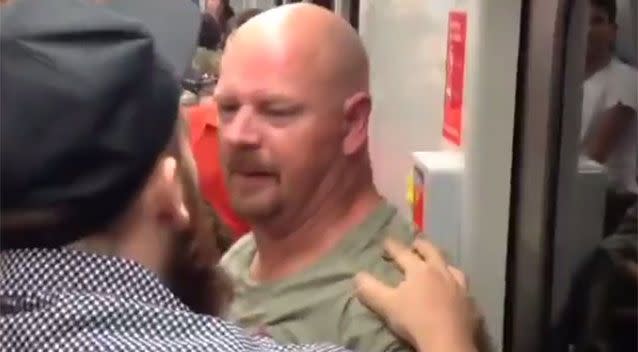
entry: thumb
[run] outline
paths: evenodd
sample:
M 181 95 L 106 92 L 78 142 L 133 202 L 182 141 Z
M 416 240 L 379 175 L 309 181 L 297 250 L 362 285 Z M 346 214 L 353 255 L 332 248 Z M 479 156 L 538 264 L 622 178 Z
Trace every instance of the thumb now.
M 385 285 L 375 278 L 366 272 L 363 272 L 356 275 L 354 279 L 355 280 L 356 296 L 363 304 L 373 311 L 385 318 L 389 316 L 391 308 L 391 303 L 393 292 L 391 288 Z

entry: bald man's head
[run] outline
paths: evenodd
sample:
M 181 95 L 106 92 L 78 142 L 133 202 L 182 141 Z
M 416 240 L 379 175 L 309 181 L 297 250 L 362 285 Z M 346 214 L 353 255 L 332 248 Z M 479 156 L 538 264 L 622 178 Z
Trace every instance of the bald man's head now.
M 262 13 L 247 21 L 232 37 L 235 44 L 241 46 L 250 45 L 250 41 L 269 42 L 274 46 L 298 55 L 298 59 L 313 67 L 319 75 L 331 78 L 335 80 L 334 84 L 351 87 L 352 90 L 369 91 L 369 67 L 368 58 L 364 47 L 356 31 L 347 21 L 324 8 L 316 5 L 305 3 L 298 3 L 278 7 Z
M 215 94 L 220 109 L 220 147 L 222 159 L 228 171 L 228 186 L 235 209 L 247 219 L 269 219 L 281 212 L 291 217 L 306 203 L 331 189 L 331 193 L 343 185 L 343 179 L 370 169 L 367 153 L 367 129 L 371 106 L 368 77 L 369 71 L 366 52 L 355 30 L 343 19 L 319 6 L 308 4 L 294 4 L 271 9 L 247 21 L 230 37 L 222 58 L 220 75 Z

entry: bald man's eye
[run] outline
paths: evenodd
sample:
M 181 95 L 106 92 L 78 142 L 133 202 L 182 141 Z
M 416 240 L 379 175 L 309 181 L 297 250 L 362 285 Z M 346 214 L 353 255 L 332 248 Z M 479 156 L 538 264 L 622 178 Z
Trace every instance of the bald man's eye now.
M 239 109 L 239 104 L 225 103 L 218 103 L 218 107 L 219 113 L 221 118 L 226 120 L 236 114 Z
M 280 118 L 283 117 L 292 117 L 298 114 L 301 109 L 297 106 L 263 106 L 263 114 L 270 117 Z

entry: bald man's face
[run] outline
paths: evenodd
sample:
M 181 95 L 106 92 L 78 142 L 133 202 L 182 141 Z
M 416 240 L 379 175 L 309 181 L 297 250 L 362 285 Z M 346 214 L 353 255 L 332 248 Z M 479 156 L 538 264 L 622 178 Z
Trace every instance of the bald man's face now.
M 324 70 L 316 58 L 321 55 L 320 51 L 297 50 L 294 43 L 278 45 L 248 38 L 233 38 L 227 49 L 222 60 L 220 76 L 215 95 L 220 111 L 220 145 L 221 159 L 227 170 L 227 185 L 234 208 L 243 217 L 255 224 L 283 213 L 292 214 L 297 209 L 301 209 L 321 189 L 332 188 L 327 183 L 335 182 L 344 157 L 343 144 L 346 129 L 343 117 L 343 100 L 335 93 L 338 89 L 324 75 Z

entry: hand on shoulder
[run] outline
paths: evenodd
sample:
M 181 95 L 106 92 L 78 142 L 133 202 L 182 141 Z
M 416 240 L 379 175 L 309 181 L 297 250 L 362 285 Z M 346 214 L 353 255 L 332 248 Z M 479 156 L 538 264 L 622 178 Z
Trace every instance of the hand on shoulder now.
M 467 352 L 476 350 L 473 344 L 473 336 L 477 321 L 475 311 L 468 296 L 467 284 L 464 274 L 455 267 L 448 265 L 439 249 L 424 239 L 417 239 L 410 248 L 390 239 L 385 242 L 385 250 L 404 273 L 405 279 L 394 288 L 388 287 L 367 273 L 359 273 L 355 279 L 357 297 L 368 307 L 383 317 L 390 328 L 399 336 L 409 342 L 420 351 L 452 351 Z

